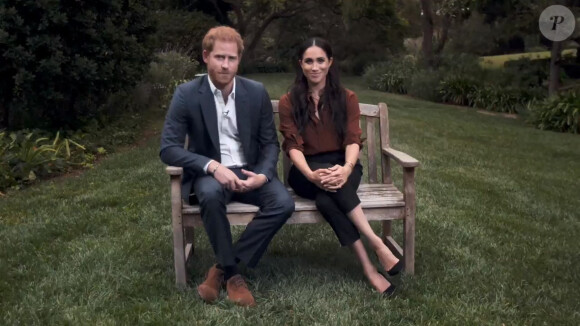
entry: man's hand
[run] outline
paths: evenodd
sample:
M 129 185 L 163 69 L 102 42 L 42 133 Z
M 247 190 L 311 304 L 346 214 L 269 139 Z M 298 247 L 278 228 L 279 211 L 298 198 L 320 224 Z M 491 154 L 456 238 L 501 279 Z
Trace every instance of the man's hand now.
M 245 192 L 253 190 L 259 188 L 267 182 L 265 175 L 259 174 L 254 173 L 254 172 L 243 169 L 240 171 L 248 178 L 245 180 L 238 179 L 237 186 L 236 192 Z
M 349 176 L 352 171 L 352 169 L 348 166 L 335 165 L 335 166 L 328 168 L 329 173 L 324 174 L 321 179 L 321 183 L 325 189 L 336 191 L 336 190 L 341 188 L 346 182 Z
M 238 191 L 238 185 L 240 180 L 235 173 L 228 168 L 216 162 L 215 161 L 216 166 L 208 167 L 213 171 L 213 177 L 224 187 L 229 190 L 234 191 Z

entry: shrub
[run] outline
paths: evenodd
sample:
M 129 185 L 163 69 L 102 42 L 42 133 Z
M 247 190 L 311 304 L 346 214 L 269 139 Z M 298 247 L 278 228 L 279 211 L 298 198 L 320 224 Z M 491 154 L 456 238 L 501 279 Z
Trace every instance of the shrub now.
M 445 51 L 456 53 L 471 53 L 477 55 L 486 55 L 493 51 L 496 47 L 496 40 L 498 32 L 498 28 L 491 24 L 485 22 L 485 16 L 475 11 L 473 11 L 468 18 L 461 23 L 457 28 L 451 28 L 449 31 L 449 41 L 444 50 Z
M 529 105 L 530 111 L 529 121 L 538 128 L 544 130 L 552 130 L 561 132 L 580 133 L 580 92 L 569 92 L 557 96 L 551 97 L 539 102 L 535 102 Z
M 449 54 L 441 55 L 436 58 L 437 69 L 446 76 L 456 75 L 469 76 L 475 79 L 485 79 L 487 71 L 481 67 L 479 57 L 469 54 L 462 53 L 460 54 Z
M 443 78 L 441 71 L 435 70 L 426 70 L 418 70 L 412 75 L 408 84 L 408 94 L 415 97 L 435 102 L 441 102 L 442 100 L 439 88 L 439 84 Z
M 476 80 L 469 77 L 461 76 L 450 76 L 441 81 L 439 88 L 440 95 L 443 102 L 458 105 L 467 105 L 472 106 L 474 101 L 474 96 L 469 94 L 474 94 L 482 85 L 481 81 Z
M 140 84 L 142 87 L 151 86 L 154 98 L 150 100 L 155 103 L 161 103 L 162 106 L 166 106 L 174 92 L 176 86 L 181 83 L 194 78 L 199 69 L 199 62 L 193 59 L 188 56 L 175 51 L 163 52 L 157 54 L 154 61 L 150 65 L 149 70 Z
M 494 85 L 482 85 L 468 95 L 469 101 L 473 107 L 499 112 L 508 113 L 517 113 L 526 108 L 529 103 L 542 98 L 545 97 L 545 91 L 539 88 L 530 88 L 532 89 L 509 87 L 505 87 Z
M 418 70 L 416 59 L 411 56 L 406 56 L 402 58 L 391 59 L 390 61 L 371 65 L 365 70 L 364 79 L 371 89 L 403 94 L 407 93 L 411 76 Z
M 158 51 L 164 52 L 168 52 L 172 51 L 185 54 L 187 56 L 201 60 L 202 50 L 202 46 L 201 41 L 209 29 L 215 26 L 217 23 L 214 18 L 207 15 L 199 11 L 171 10 L 160 10 L 154 13 L 158 24 L 158 30 L 156 36 L 158 47 Z
M 388 63 L 386 62 L 380 62 L 368 65 L 367 65 L 363 74 L 363 79 L 365 83 L 369 88 L 377 90 L 382 90 L 379 86 L 379 82 L 381 75 L 387 71 Z
M 549 75 L 549 60 L 530 60 L 528 57 L 515 60 L 511 60 L 504 63 L 504 70 L 502 70 L 502 74 L 504 77 L 501 84 L 509 84 L 520 87 L 537 87 L 542 85 Z
M 514 65 L 508 69 L 487 70 L 480 67 L 479 58 L 472 55 L 461 54 L 457 55 L 444 55 L 436 58 L 436 68 L 422 67 L 410 56 L 368 66 L 364 75 L 365 82 L 373 89 L 398 93 L 407 93 L 416 97 L 432 101 L 475 107 L 496 112 L 515 113 L 522 111 L 529 102 L 541 99 L 546 96 L 546 92 L 541 86 L 539 79 L 543 76 L 540 66 L 523 71 L 517 70 L 525 67 L 526 60 Z
M 0 180 L 0 190 L 4 190 L 10 187 L 18 186 L 34 182 L 37 178 L 66 171 L 72 167 L 77 166 L 92 166 L 95 156 L 87 152 L 84 146 L 68 138 L 61 138 L 59 132 L 52 140 L 42 135 L 37 131 L 30 132 L 26 130 L 10 133 L 0 132 L 0 170 L 2 177 Z
M 140 80 L 150 61 L 153 51 L 153 36 L 155 24 L 149 2 L 125 1 L 118 0 L 104 1 L 23 1 L 8 0 L 0 2 L 0 111 L 3 115 L 0 127 L 4 126 L 14 130 L 23 128 L 76 129 L 102 114 L 99 109 L 114 92 L 130 89 Z

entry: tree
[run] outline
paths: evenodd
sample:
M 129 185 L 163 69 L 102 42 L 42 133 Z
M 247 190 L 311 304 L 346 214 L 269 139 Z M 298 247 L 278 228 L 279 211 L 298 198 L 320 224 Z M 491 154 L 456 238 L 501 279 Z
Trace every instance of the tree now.
M 201 61 L 202 51 L 202 46 L 201 41 L 209 29 L 216 25 L 216 21 L 211 17 L 199 11 L 169 10 L 160 10 L 155 13 L 158 23 L 158 32 L 156 33 L 157 43 L 157 50 L 165 52 L 170 51 L 175 51 L 190 56 L 194 57 Z
M 273 22 L 285 18 L 290 18 L 310 11 L 317 5 L 317 1 L 311 0 L 203 0 L 197 1 L 187 0 L 183 2 L 183 8 L 190 10 L 198 10 L 214 17 L 219 24 L 229 25 L 236 29 L 244 39 L 245 45 L 244 55 L 246 59 L 242 63 L 249 64 L 254 58 L 254 51 L 260 42 L 265 31 Z
M 251 1 L 233 0 L 223 0 L 227 3 L 230 4 L 235 16 L 233 20 L 233 25 L 240 33 L 244 37 L 245 43 L 245 52 L 246 60 L 250 62 L 254 59 L 254 52 L 268 26 L 273 22 L 280 19 L 294 17 L 299 14 L 308 12 L 315 7 L 316 2 L 309 0 L 278 0 L 274 1 L 266 0 L 255 0 Z
M 344 22 L 343 26 L 336 28 L 328 28 L 333 34 L 331 40 L 344 55 L 348 66 L 344 67 L 349 72 L 356 74 L 362 74 L 365 66 L 377 61 L 385 61 L 388 56 L 398 52 L 403 49 L 403 40 L 406 30 L 405 23 L 399 16 L 396 0 L 344 0 L 338 13 Z
M 550 61 L 549 89 L 549 97 L 557 94 L 560 84 L 560 67 L 562 48 L 562 42 L 552 42 L 551 56 Z
M 447 43 L 448 37 L 449 29 L 453 22 L 459 22 L 469 17 L 470 7 L 476 0 L 420 0 L 422 12 L 423 39 L 422 50 L 424 59 L 430 67 L 434 64 L 433 56 L 441 53 Z M 434 31 L 438 29 L 438 36 L 435 49 L 434 46 Z
M 75 129 L 99 115 L 98 109 L 112 93 L 132 87 L 140 78 L 150 61 L 153 49 L 152 35 L 155 31 L 155 24 L 148 6 L 139 2 L 118 0 L 104 1 L 31 1 L 5 0 L 0 3 L 0 109 L 3 117 L 0 127 L 13 129 L 22 128 Z
M 428 66 L 433 66 L 433 33 L 434 27 L 432 5 L 432 0 L 421 0 L 422 14 L 422 28 L 423 32 L 422 49 L 424 59 Z

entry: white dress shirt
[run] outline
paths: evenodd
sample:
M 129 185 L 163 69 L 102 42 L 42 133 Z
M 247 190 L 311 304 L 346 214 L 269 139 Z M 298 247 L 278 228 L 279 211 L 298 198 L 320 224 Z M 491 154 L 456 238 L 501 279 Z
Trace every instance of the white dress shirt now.
M 229 168 L 245 166 L 247 163 L 243 150 L 238 131 L 236 114 L 235 97 L 236 84 L 234 78 L 232 91 L 227 98 L 227 104 L 224 100 L 221 90 L 217 89 L 216 87 L 208 76 L 211 91 L 214 96 L 217 118 L 217 125 L 219 137 L 221 160 L 221 164 Z M 204 168 L 206 172 L 211 162 L 211 159 Z

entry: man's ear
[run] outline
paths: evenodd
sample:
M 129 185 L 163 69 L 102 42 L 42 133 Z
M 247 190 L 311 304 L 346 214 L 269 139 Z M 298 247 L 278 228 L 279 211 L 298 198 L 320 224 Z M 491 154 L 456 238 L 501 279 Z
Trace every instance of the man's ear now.
M 207 64 L 209 57 L 209 52 L 207 50 L 203 50 L 202 54 L 203 60 L 203 61 Z

